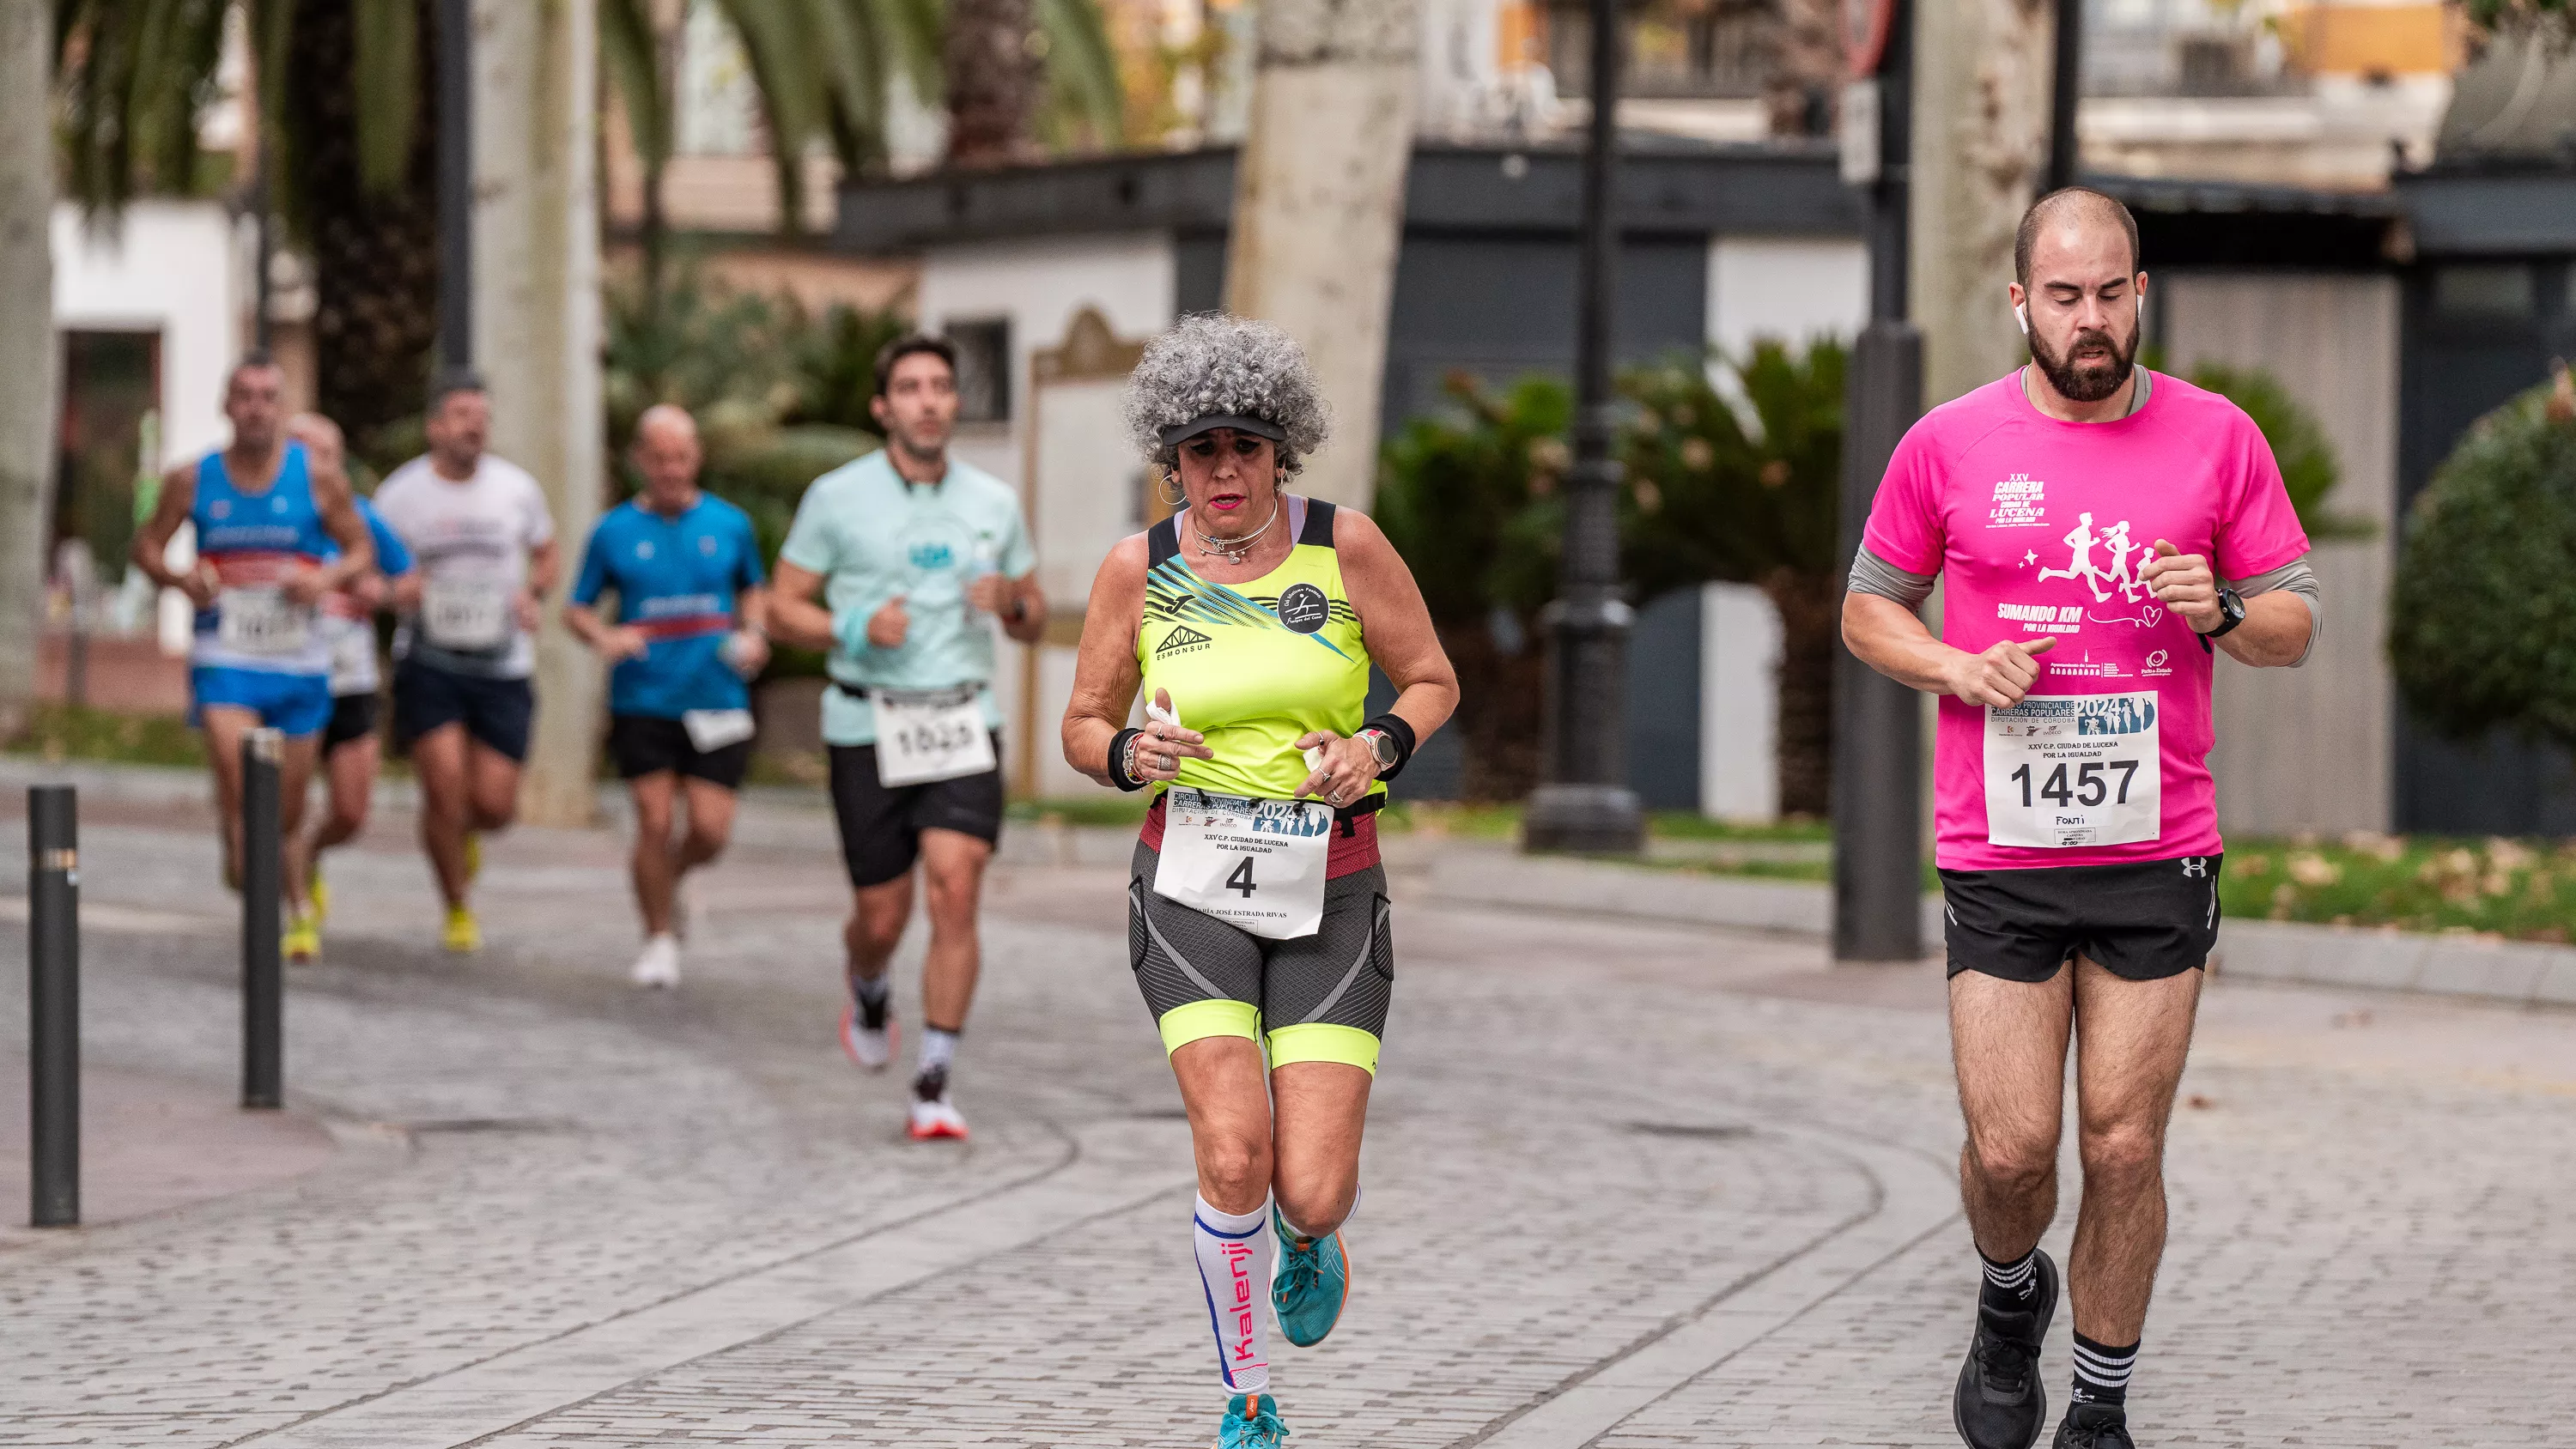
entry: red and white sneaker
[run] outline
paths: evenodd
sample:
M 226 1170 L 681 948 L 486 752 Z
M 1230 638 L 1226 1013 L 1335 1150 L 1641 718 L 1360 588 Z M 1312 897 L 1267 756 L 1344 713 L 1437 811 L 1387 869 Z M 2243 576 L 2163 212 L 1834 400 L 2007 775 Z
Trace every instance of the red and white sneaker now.
M 944 1090 L 938 1097 L 927 1099 L 916 1097 L 911 1105 L 908 1131 L 911 1138 L 917 1141 L 944 1139 L 966 1140 L 969 1135 L 967 1126 Z
M 846 1006 L 839 1033 L 845 1052 L 856 1065 L 870 1072 L 882 1072 L 893 1059 L 898 1041 L 898 1031 L 889 1006 L 876 1026 L 870 1027 L 864 1020 L 857 1004 Z

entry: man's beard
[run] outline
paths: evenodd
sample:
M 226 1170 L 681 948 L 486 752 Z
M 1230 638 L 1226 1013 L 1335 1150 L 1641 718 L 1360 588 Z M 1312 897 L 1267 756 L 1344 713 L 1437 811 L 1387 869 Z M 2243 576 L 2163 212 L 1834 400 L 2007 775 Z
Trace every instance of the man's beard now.
M 909 458 L 925 464 L 943 461 L 948 438 L 947 434 L 927 429 L 916 431 L 898 427 L 892 430 L 892 441 Z
M 2133 329 L 2125 347 L 2103 330 L 2089 329 L 2077 332 L 2065 355 L 2052 355 L 2036 330 L 2029 338 L 2032 358 L 2056 391 L 2071 402 L 2087 403 L 2103 401 L 2118 392 L 2131 375 L 2141 329 Z M 2072 360 L 2072 353 L 2089 344 L 2105 345 L 2112 354 L 2107 365 L 2095 360 L 2080 365 Z

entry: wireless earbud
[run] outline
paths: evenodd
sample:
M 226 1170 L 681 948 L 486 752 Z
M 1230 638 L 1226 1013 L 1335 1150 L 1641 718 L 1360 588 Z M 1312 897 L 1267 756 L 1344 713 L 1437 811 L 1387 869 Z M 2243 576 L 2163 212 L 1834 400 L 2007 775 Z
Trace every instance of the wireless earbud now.
M 2023 335 L 2027 336 L 2030 331 L 2026 304 L 2016 304 L 2013 309 L 2019 329 Z

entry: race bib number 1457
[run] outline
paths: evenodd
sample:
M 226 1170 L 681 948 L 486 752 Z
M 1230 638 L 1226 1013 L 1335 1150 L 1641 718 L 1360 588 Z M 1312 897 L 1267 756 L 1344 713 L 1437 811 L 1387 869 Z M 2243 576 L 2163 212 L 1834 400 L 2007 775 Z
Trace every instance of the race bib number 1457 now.
M 2001 846 L 2059 848 L 2114 845 L 2160 838 L 2160 734 L 2156 693 L 2075 696 L 2030 696 L 2010 709 L 1987 708 L 1983 760 L 1990 843 Z

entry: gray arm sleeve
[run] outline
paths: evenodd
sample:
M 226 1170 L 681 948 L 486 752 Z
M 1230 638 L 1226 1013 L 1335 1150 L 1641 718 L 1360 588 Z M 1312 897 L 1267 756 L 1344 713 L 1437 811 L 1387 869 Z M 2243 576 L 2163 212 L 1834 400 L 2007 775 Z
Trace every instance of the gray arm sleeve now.
M 1931 594 L 1934 584 L 1934 575 L 1905 572 L 1877 557 L 1865 545 L 1857 551 L 1849 576 L 1849 591 L 1886 597 L 1899 603 L 1910 612 L 1917 611 Z
M 2311 625 L 2307 645 L 2291 667 L 2302 666 L 2322 634 L 2323 622 L 2320 587 L 2306 555 L 2255 577 L 2230 584 L 2241 597 L 2248 598 L 2278 590 L 2286 590 L 2299 596 L 2309 611 Z

